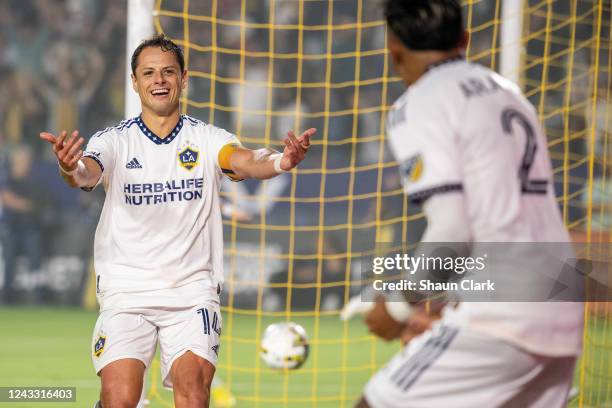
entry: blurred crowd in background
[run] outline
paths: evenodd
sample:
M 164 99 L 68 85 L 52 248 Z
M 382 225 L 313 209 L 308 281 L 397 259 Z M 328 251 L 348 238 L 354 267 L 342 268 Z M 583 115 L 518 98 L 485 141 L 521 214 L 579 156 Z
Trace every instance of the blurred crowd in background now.
M 384 144 L 384 119 L 387 107 L 403 92 L 403 86 L 393 74 L 385 55 L 385 35 L 379 1 L 342 0 L 333 2 L 278 0 L 274 2 L 229 0 L 190 2 L 190 20 L 182 19 L 183 0 L 164 0 L 157 21 L 158 27 L 185 48 L 189 74 L 186 113 L 237 134 L 246 146 L 274 145 L 279 150 L 286 130 L 316 127 L 319 131 L 298 176 L 288 174 L 269 181 L 264 188 L 260 182 L 229 183 L 223 188 L 224 216 L 234 220 L 226 226 L 226 240 L 237 237 L 226 252 L 230 291 L 255 293 L 262 278 L 277 285 L 268 292 L 265 308 L 285 308 L 286 288 L 280 287 L 289 280 L 302 286 L 292 298 L 295 307 L 336 309 L 345 297 L 345 282 L 359 272 L 359 264 L 351 254 L 374 248 L 376 242 L 402 243 L 406 238 L 417 241 L 425 222 L 406 217 L 419 211 L 405 204 L 398 173 Z M 41 131 L 79 130 L 84 137 L 124 119 L 126 0 L 4 0 L 0 2 L 0 239 L 0 301 L 80 303 L 87 288 L 93 236 L 104 193 L 99 189 L 90 194 L 67 187 L 59 177 L 53 152 L 38 136 Z M 595 19 L 572 26 L 557 26 L 554 41 L 544 35 L 548 10 L 532 0 L 527 5 L 532 8 L 524 22 L 534 34 L 525 45 L 523 83 L 530 99 L 541 111 L 549 137 L 558 179 L 565 175 L 559 170 L 568 150 L 571 154 L 569 174 L 569 190 L 557 183 L 557 190 L 570 198 L 568 221 L 584 219 L 584 182 L 587 176 L 588 132 L 595 117 L 597 156 L 607 155 L 609 71 L 598 82 L 600 112 L 593 116 L 589 111 L 593 89 L 593 52 L 581 42 L 593 37 Z M 496 1 L 473 2 L 468 14 L 472 33 L 469 56 L 486 66 L 496 66 L 500 59 L 494 43 L 499 40 L 499 27 L 491 23 L 499 8 Z M 551 5 L 554 21 L 595 10 L 592 2 L 579 2 L 577 11 L 557 2 Z M 543 56 L 548 52 L 547 78 L 546 101 L 542 101 Z M 601 184 L 599 203 L 612 201 L 612 189 Z M 327 283 L 318 302 L 313 282 Z M 573 142 L 554 143 L 568 132 L 577 136 Z M 611 179 L 598 161 L 595 176 Z M 609 24 L 603 30 L 601 49 L 605 50 Z M 248 224 L 278 226 L 265 232 Z M 243 304 L 255 307 L 256 299 L 245 295 Z M 600 64 L 609 64 L 608 54 L 602 52 Z M 568 74 L 573 73 L 571 88 L 566 87 Z M 604 229 L 612 224 L 600 217 Z
M 44 277 L 53 278 L 50 273 L 42 274 L 41 268 L 49 269 L 54 267 L 47 262 L 50 254 L 72 256 L 87 259 L 92 247 L 91 237 L 101 205 L 99 192 L 92 195 L 67 187 L 58 175 L 56 159 L 48 145 L 39 139 L 39 132 L 48 131 L 56 134 L 61 130 L 78 130 L 87 137 L 97 130 L 123 119 L 125 62 L 126 0 L 95 1 L 91 0 L 8 0 L 0 2 L 0 232 L 2 247 L 4 300 L 10 302 L 17 292 L 8 288 L 18 286 L 32 288 L 33 302 L 44 298 L 43 288 L 53 286 Z M 32 272 L 32 281 L 15 282 L 18 269 Z M 65 269 L 71 258 L 56 267 Z M 80 262 L 80 275 L 86 262 Z M 84 282 L 75 282 L 74 287 Z

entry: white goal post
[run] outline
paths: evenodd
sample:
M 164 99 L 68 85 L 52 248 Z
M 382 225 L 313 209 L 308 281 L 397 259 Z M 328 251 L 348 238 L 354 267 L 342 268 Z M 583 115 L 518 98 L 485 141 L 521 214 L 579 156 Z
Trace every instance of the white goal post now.
M 500 57 L 501 57 L 499 70 L 501 75 L 509 79 L 519 85 L 520 78 L 519 76 L 522 50 L 523 48 L 521 43 L 523 22 L 523 0 L 501 0 L 502 4 L 501 17 Z
M 127 0 L 127 7 L 126 58 L 125 71 L 125 108 L 124 110 L 125 118 L 131 118 L 137 116 L 141 111 L 140 99 L 137 94 L 133 89 L 131 79 L 131 56 L 133 52 L 143 40 L 153 35 L 154 31 L 153 15 L 154 11 L 154 0 Z M 144 383 L 140 400 L 136 408 L 146 408 L 150 402 L 146 399 L 149 387 L 147 383 L 148 381 L 148 369 L 145 373 Z
M 126 47 L 126 64 L 125 103 L 125 117 L 130 118 L 139 114 L 141 109 L 140 104 L 140 99 L 133 89 L 131 83 L 131 56 L 133 52 L 142 41 L 154 34 L 153 11 L 154 13 L 154 0 L 128 0 L 127 5 L 127 24 Z

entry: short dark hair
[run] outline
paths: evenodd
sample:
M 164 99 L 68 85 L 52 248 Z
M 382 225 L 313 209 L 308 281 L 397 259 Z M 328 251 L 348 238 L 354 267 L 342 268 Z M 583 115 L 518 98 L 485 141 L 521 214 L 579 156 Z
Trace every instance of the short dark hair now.
M 406 47 L 413 50 L 433 50 L 446 51 L 460 46 L 463 36 L 462 13 L 460 3 L 455 0 L 384 0 L 384 14 L 389 28 Z
M 145 48 L 154 47 L 158 47 L 165 51 L 173 52 L 180 67 L 181 72 L 183 72 L 185 68 L 185 63 L 182 49 L 176 44 L 162 33 L 155 35 L 152 37 L 143 41 L 134 51 L 131 58 L 131 66 L 132 74 L 135 74 L 139 55 Z

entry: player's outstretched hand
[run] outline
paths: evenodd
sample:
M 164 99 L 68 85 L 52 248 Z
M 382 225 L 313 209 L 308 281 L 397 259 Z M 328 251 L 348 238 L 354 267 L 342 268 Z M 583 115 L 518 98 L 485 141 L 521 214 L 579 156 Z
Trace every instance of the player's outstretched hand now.
M 310 139 L 316 132 L 316 128 L 310 128 L 303 133 L 298 137 L 296 137 L 293 131 L 289 131 L 286 138 L 284 140 L 285 147 L 282 158 L 280 162 L 280 166 L 282 170 L 289 171 L 298 165 L 304 158 L 310 146 Z
M 432 314 L 426 311 L 423 307 L 415 308 L 414 309 L 407 321 L 403 331 L 402 331 L 400 339 L 404 345 L 411 341 L 414 338 L 420 335 L 431 328 L 432 323 L 441 317 L 440 314 Z
M 48 132 L 40 132 L 40 138 L 50 143 L 52 146 L 53 151 L 57 158 L 59 164 L 64 171 L 68 172 L 75 169 L 79 160 L 82 156 L 83 152 L 80 148 L 84 142 L 84 138 L 80 137 L 78 131 L 73 131 L 70 137 L 67 139 L 68 133 L 64 130 L 57 137 Z
M 399 323 L 391 317 L 386 307 L 386 299 L 382 296 L 378 296 L 374 306 L 365 316 L 365 322 L 370 332 L 385 340 L 390 341 L 401 337 L 402 333 L 406 327 L 405 324 Z

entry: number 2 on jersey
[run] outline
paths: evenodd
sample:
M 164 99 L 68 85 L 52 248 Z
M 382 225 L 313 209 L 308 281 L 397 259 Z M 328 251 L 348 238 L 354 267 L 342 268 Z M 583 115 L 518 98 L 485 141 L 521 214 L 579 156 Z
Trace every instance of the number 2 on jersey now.
M 506 108 L 501 115 L 502 128 L 505 134 L 510 136 L 514 135 L 512 126 L 512 122 L 516 121 L 523 130 L 526 137 L 526 143 L 525 150 L 519 170 L 519 177 L 521 184 L 521 189 L 522 193 L 531 194 L 546 194 L 548 180 L 537 179 L 529 180 L 529 172 L 533 164 L 537 148 L 535 133 L 531 124 L 527 118 L 520 112 L 511 108 Z

